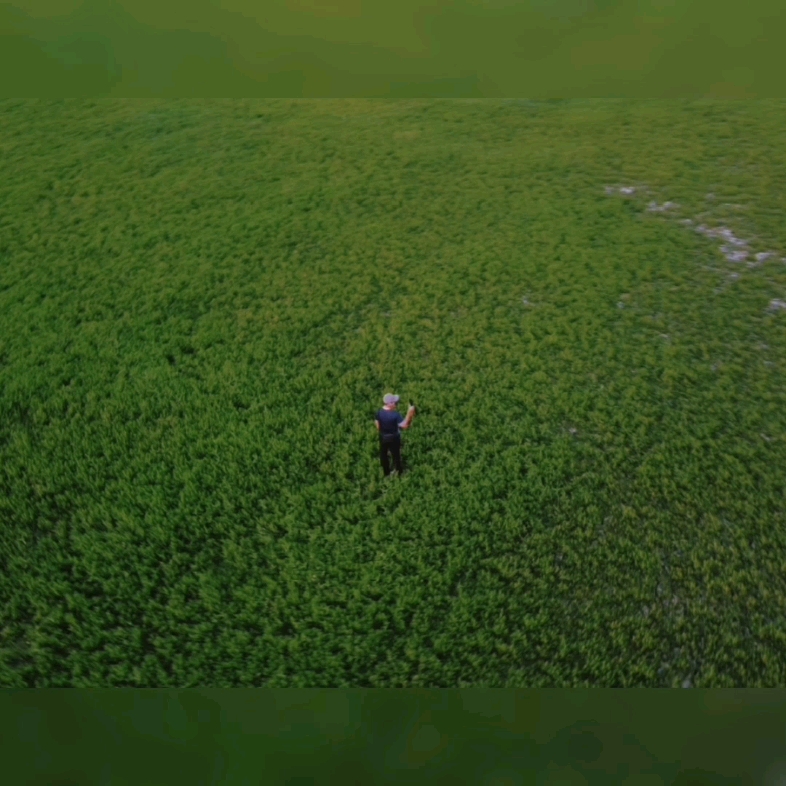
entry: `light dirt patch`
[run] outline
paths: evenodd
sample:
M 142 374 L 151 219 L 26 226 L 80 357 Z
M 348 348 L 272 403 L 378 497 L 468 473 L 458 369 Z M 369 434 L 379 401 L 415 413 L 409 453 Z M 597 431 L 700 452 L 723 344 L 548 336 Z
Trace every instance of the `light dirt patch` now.
M 605 193 L 608 195 L 618 193 L 624 196 L 633 196 L 637 193 L 649 190 L 643 186 L 624 186 L 620 187 L 614 186 L 605 186 Z
M 668 201 L 659 206 L 655 200 L 649 203 L 647 208 L 647 212 L 665 212 L 672 209 L 679 207 L 680 206 L 675 203 Z
M 749 256 L 749 252 L 746 247 L 749 245 L 748 241 L 735 236 L 731 229 L 725 227 L 709 228 L 701 224 L 694 229 L 698 233 L 711 238 L 721 238 L 726 241 L 720 248 L 721 253 L 731 262 L 742 262 Z
M 772 313 L 782 310 L 786 310 L 786 301 L 778 299 L 771 300 L 767 310 Z
M 719 250 L 729 262 L 736 263 L 745 262 L 751 256 L 750 241 L 736 236 L 732 230 L 726 226 L 710 227 L 703 223 L 694 226 L 694 231 L 707 237 L 724 241 Z M 605 193 L 609 195 L 620 194 L 626 196 L 633 196 L 639 191 L 647 191 L 646 187 L 628 186 L 605 186 Z M 755 254 L 754 258 L 746 263 L 749 269 L 756 268 L 768 261 L 777 258 L 777 251 L 762 251 Z M 660 205 L 655 201 L 651 201 L 646 208 L 647 213 L 666 213 L 679 207 L 677 203 L 668 201 Z M 786 300 L 773 299 L 767 310 L 771 313 L 786 309 Z M 748 209 L 744 205 L 725 203 L 723 206 L 741 210 Z M 686 226 L 692 226 L 695 222 L 689 218 L 684 218 L 679 222 Z M 736 282 L 740 277 L 740 273 L 730 273 L 728 279 Z M 621 299 L 617 304 L 618 309 L 626 308 Z M 712 201 L 716 195 L 708 193 L 705 198 Z M 723 290 L 723 286 L 714 290 L 716 294 Z M 702 213 L 701 216 L 709 217 L 710 213 Z M 782 257 L 781 261 L 786 262 L 786 257 Z

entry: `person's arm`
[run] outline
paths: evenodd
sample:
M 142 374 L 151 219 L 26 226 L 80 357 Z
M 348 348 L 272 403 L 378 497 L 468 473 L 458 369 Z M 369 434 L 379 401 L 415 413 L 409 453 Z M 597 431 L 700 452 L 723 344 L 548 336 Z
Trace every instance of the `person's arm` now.
M 380 425 L 379 421 L 375 419 L 375 424 L 378 432 L 380 429 Z

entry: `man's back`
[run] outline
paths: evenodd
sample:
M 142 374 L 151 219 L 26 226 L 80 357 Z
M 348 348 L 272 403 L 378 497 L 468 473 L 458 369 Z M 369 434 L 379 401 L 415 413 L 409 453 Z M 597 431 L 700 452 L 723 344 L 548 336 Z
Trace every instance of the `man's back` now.
M 399 434 L 399 426 L 405 419 L 401 413 L 395 410 L 390 410 L 382 409 L 377 412 L 377 419 L 380 425 L 380 434 L 384 436 L 395 436 Z

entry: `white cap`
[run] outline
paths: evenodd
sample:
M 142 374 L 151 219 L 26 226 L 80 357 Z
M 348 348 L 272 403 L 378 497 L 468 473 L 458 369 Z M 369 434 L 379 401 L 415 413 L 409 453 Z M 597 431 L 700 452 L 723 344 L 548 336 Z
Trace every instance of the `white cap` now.
M 388 393 L 384 396 L 383 400 L 384 404 L 388 405 L 390 404 L 397 403 L 401 398 L 397 395 Z

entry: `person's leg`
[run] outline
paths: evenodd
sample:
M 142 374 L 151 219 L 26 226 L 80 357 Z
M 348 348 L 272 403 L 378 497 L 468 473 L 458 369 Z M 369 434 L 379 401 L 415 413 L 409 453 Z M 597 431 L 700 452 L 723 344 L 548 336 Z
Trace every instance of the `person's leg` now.
M 384 475 L 387 476 L 390 474 L 390 467 L 388 455 L 388 450 L 389 446 L 387 445 L 380 438 L 380 459 L 382 464 Z
M 400 437 L 394 441 L 391 446 L 395 467 L 400 477 L 403 473 L 402 463 L 401 456 L 401 439 Z

